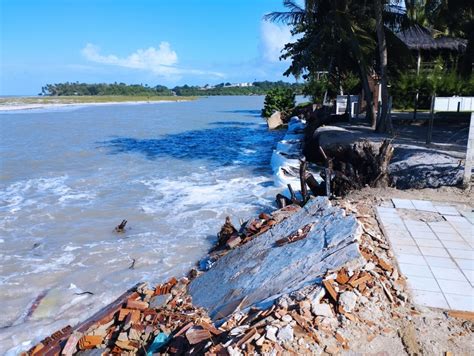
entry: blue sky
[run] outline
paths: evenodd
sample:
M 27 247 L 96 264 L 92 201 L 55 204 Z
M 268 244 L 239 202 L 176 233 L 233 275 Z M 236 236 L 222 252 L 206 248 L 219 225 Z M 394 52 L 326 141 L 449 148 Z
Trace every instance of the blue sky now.
M 183 84 L 198 84 L 263 80 L 294 80 L 281 76 L 288 64 L 278 60 L 280 48 L 292 38 L 287 27 L 263 22 L 262 17 L 265 13 L 283 9 L 282 1 L 278 0 L 59 0 L 0 0 L 0 46 L 0 95 L 37 94 L 44 84 L 68 81 L 146 83 L 150 85 L 162 84 L 170 87 Z

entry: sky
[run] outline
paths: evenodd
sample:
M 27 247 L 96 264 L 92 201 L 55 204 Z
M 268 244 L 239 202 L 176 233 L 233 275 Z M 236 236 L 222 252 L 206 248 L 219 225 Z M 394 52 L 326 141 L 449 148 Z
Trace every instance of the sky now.
M 289 28 L 284 25 L 265 22 L 262 15 L 270 12 L 284 10 L 281 0 L 0 0 L 0 95 L 36 95 L 44 84 L 64 82 L 110 83 L 117 82 L 173 86 L 185 84 L 195 85 L 214 84 L 224 82 L 251 82 L 257 80 L 278 80 L 295 81 L 281 75 L 289 66 L 289 62 L 279 61 L 280 51 L 291 39 Z

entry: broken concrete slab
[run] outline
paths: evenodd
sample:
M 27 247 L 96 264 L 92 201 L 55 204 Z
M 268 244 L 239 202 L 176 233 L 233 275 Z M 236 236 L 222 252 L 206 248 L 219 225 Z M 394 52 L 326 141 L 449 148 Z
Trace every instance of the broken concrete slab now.
M 358 247 L 357 240 L 360 235 L 360 229 L 355 216 L 346 216 L 343 210 L 332 206 L 326 197 L 318 197 L 308 202 L 305 207 L 250 242 L 237 248 L 217 261 L 209 271 L 196 279 L 190 284 L 189 290 L 195 304 L 208 309 L 212 318 L 217 320 L 225 317 L 237 309 L 243 309 L 258 304 L 272 301 L 281 295 L 289 293 L 320 281 L 327 270 L 338 268 L 345 264 L 352 262 L 356 264 L 362 260 Z M 276 241 L 293 233 L 309 224 L 313 225 L 305 239 L 278 247 Z
M 282 126 L 283 124 L 282 115 L 279 111 L 275 111 L 267 120 L 268 128 L 271 130 L 276 129 Z

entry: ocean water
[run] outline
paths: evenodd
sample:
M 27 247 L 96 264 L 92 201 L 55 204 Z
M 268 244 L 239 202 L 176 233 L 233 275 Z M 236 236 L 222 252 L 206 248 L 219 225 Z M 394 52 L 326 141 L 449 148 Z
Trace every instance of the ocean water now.
M 125 290 L 139 282 L 159 283 L 171 277 L 184 275 L 211 247 L 226 216 L 231 216 L 235 224 L 261 211 L 272 209 L 278 188 L 273 185 L 270 163 L 272 151 L 283 132 L 269 132 L 259 114 L 263 101 L 263 97 L 210 97 L 191 102 L 77 107 L 0 113 L 0 303 L 2 310 L 0 317 L 0 354 L 17 352 L 25 349 L 54 331 L 69 324 L 74 325 L 116 298 Z M 129 220 L 125 234 L 115 234 L 114 229 L 123 219 Z M 34 312 L 28 312 L 33 304 L 38 304 Z M 87 290 L 93 294 L 76 295 Z M 130 269 L 133 259 L 136 267 Z

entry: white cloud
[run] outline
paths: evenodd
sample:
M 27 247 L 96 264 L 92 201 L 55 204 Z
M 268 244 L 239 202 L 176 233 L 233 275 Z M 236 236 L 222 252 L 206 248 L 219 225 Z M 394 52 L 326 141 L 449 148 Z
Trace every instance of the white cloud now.
M 100 54 L 100 48 L 93 44 L 89 43 L 82 49 L 81 53 L 87 60 L 98 63 L 117 66 L 127 68 L 144 70 L 149 71 L 156 75 L 167 77 L 178 76 L 183 74 L 208 75 L 219 77 L 225 77 L 222 73 L 191 69 L 180 68 L 176 66 L 178 62 L 178 54 L 173 50 L 168 42 L 161 42 L 158 48 L 150 47 L 146 49 L 139 49 L 126 57 L 119 57 L 113 54 L 107 55 Z
M 273 62 L 278 62 L 281 55 L 281 50 L 284 48 L 285 44 L 292 42 L 292 37 L 290 29 L 287 25 L 280 25 L 270 22 L 262 21 L 261 28 L 261 48 L 263 57 L 266 61 Z

